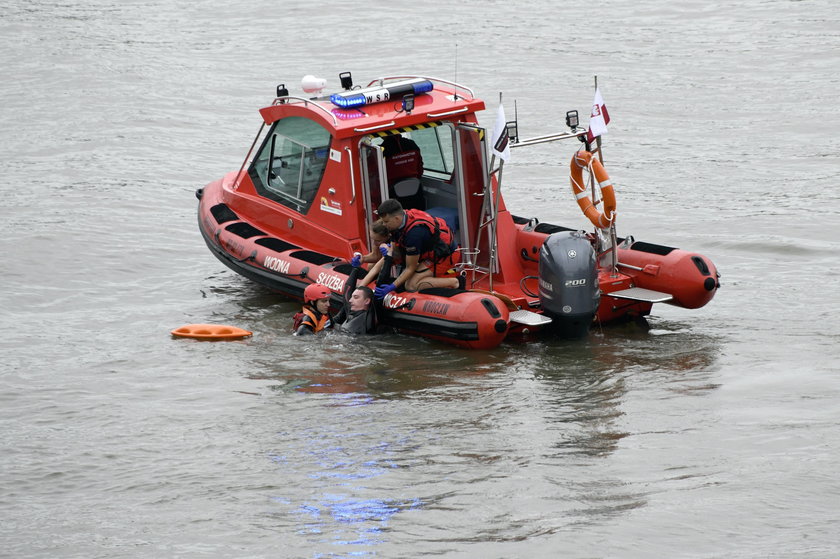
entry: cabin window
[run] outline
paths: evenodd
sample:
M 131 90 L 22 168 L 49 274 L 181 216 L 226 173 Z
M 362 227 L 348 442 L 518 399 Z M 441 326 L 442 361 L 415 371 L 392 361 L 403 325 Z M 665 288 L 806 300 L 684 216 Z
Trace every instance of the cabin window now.
M 300 213 L 306 213 L 315 197 L 328 161 L 331 137 L 328 131 L 314 121 L 300 117 L 288 117 L 275 123 L 267 135 L 249 170 L 250 175 L 259 194 L 294 209 Z
M 415 141 L 420 149 L 423 157 L 424 173 L 448 180 L 454 168 L 453 132 L 450 126 L 440 125 L 411 132 L 411 139 Z

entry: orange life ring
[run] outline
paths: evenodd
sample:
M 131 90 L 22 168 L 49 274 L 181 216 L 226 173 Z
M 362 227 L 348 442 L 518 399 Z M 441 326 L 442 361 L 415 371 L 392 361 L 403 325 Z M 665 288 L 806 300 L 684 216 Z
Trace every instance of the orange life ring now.
M 609 177 L 599 159 L 593 157 L 592 152 L 581 151 L 574 154 L 570 164 L 570 179 L 572 190 L 581 209 L 586 217 L 598 228 L 608 228 L 615 219 L 616 201 L 614 189 Z M 591 165 L 595 178 L 599 185 L 602 193 L 603 213 L 599 212 L 591 199 L 583 178 L 583 170 L 588 169 Z
M 189 324 L 171 331 L 172 336 L 209 340 L 227 340 L 244 338 L 252 335 L 252 332 L 232 326 L 207 324 Z

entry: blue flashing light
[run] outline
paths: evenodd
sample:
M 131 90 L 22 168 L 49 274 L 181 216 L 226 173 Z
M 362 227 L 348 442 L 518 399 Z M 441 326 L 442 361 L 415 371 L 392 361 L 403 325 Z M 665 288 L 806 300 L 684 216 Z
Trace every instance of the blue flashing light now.
M 425 93 L 432 91 L 434 86 L 432 82 L 428 80 L 423 80 L 413 84 L 414 94 L 418 94 Z
M 353 108 L 365 105 L 366 101 L 365 96 L 359 93 L 354 94 L 347 96 L 341 94 L 341 93 L 331 94 L 330 100 L 335 105 L 342 108 Z
M 335 93 L 329 97 L 333 104 L 341 108 L 354 108 L 386 101 L 408 94 L 416 94 L 428 93 L 434 89 L 434 84 L 430 80 L 417 78 L 363 89 Z

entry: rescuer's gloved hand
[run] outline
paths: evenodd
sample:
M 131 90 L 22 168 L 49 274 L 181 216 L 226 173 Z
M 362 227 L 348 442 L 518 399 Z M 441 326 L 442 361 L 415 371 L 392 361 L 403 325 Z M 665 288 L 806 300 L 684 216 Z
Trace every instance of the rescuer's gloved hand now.
M 385 284 L 376 287 L 374 291 L 375 296 L 377 299 L 381 299 L 385 297 L 389 293 L 395 290 L 396 288 L 394 284 Z

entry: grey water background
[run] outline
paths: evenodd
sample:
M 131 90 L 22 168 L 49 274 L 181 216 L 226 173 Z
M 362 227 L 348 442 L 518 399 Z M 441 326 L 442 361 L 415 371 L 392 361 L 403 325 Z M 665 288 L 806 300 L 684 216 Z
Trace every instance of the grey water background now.
M 0 11 L 0 253 L 0 557 L 839 557 L 840 424 L 840 228 L 838 110 L 840 11 L 832 0 L 554 3 L 481 1 L 406 3 L 38 0 L 6 3 Z M 501 91 L 509 118 L 515 101 L 523 136 L 560 131 L 568 108 L 588 114 L 596 74 L 612 118 L 603 153 L 619 195 L 619 234 L 705 253 L 719 266 L 723 287 L 703 310 L 655 306 L 648 331 L 632 326 L 597 329 L 584 341 L 535 340 L 473 353 L 410 337 L 294 339 L 288 329 L 297 305 L 235 275 L 212 257 L 197 231 L 193 190 L 239 167 L 278 82 L 297 92 L 303 74 L 323 75 L 335 88 L 341 71 L 352 71 L 358 84 L 388 74 L 424 74 L 462 81 L 489 103 L 481 122 L 491 127 Z M 516 151 L 505 169 L 505 197 L 514 214 L 586 228 L 569 192 L 567 169 L 575 144 L 554 144 Z M 172 339 L 169 330 L 194 321 L 232 324 L 255 331 L 252 339 L 228 344 Z

